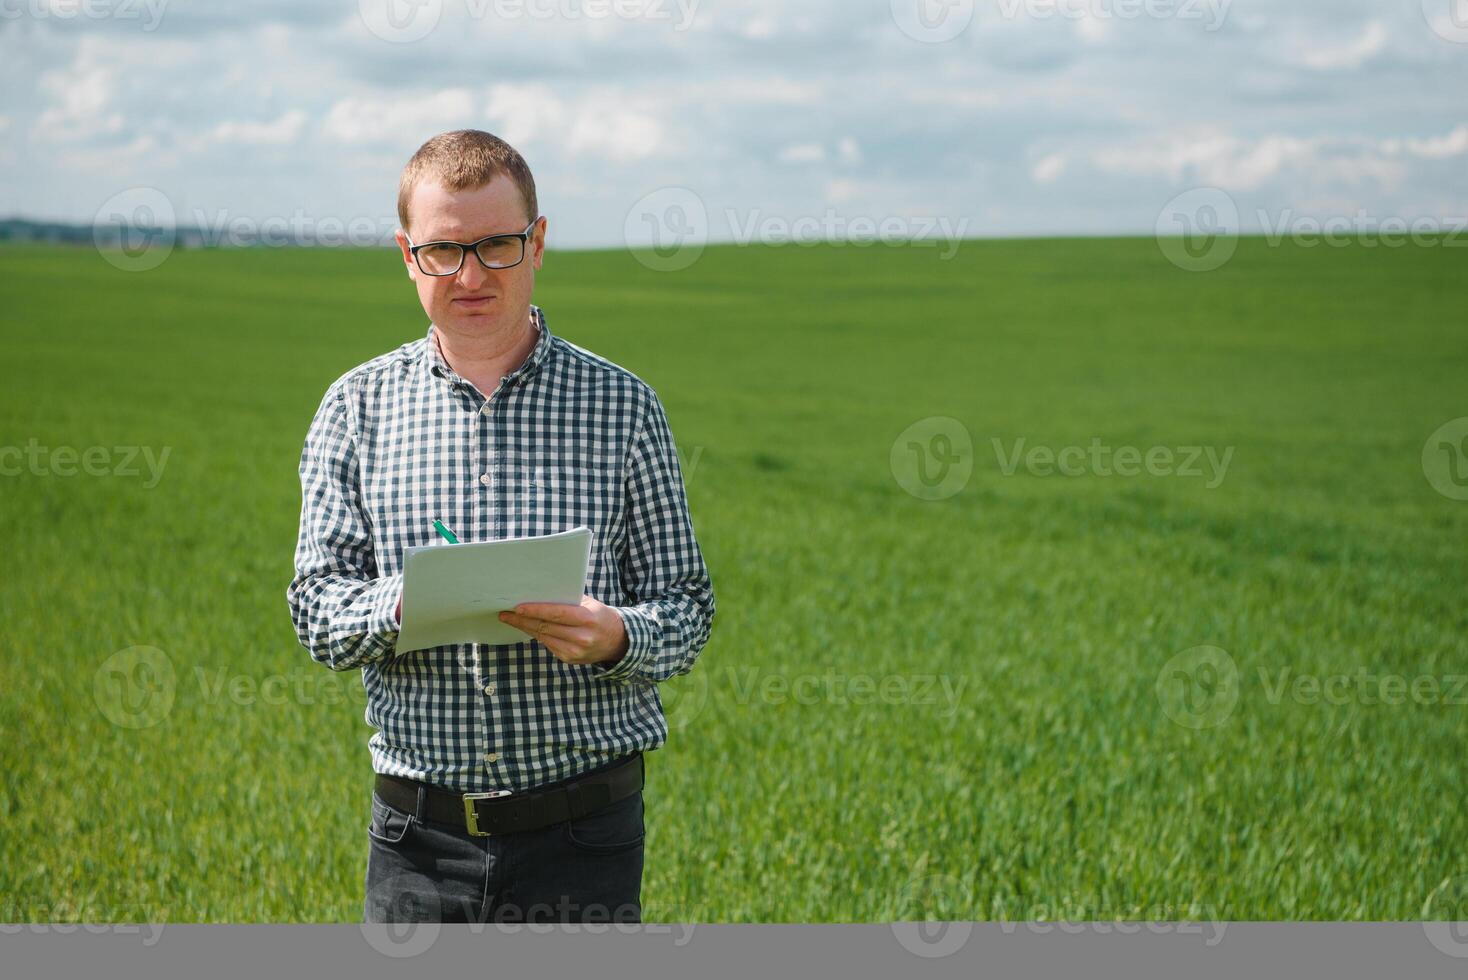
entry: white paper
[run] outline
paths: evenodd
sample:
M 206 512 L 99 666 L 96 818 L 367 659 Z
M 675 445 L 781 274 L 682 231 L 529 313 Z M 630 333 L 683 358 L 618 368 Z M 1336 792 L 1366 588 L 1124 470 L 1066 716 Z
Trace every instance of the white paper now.
M 444 544 L 408 548 L 405 555 L 401 623 L 395 649 L 400 653 L 453 644 L 509 644 L 529 642 L 532 636 L 497 619 L 499 613 L 526 602 L 580 603 L 588 571 L 592 535 L 589 528 L 580 526 L 557 534 L 474 543 Z

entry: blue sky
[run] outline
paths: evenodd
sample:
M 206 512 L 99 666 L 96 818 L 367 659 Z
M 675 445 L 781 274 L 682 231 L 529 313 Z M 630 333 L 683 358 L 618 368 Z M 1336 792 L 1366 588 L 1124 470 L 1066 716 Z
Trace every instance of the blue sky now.
M 978 236 L 1151 233 L 1176 195 L 1201 187 L 1223 191 L 1246 231 L 1306 215 L 1369 221 L 1429 218 L 1448 223 L 1468 215 L 1468 0 L 805 0 L 443 0 L 268 1 L 230 6 L 162 0 L 0 0 L 0 213 L 90 222 L 111 200 L 164 199 L 179 223 L 222 227 L 229 221 L 351 222 L 384 234 L 392 229 L 397 172 L 425 137 L 448 128 L 487 128 L 516 144 L 535 171 L 554 246 L 618 245 L 656 234 L 655 220 L 703 222 L 711 239 L 836 233 L 865 221 L 901 232 Z

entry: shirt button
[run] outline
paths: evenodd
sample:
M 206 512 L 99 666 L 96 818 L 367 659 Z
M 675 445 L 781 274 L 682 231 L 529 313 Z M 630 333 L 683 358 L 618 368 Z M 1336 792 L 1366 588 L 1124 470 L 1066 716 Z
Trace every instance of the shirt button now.
M 487 753 L 485 756 L 486 761 L 490 763 L 495 763 L 498 759 L 498 755 L 495 753 Z
M 486 685 L 483 689 L 485 695 L 490 695 L 492 696 L 495 692 L 495 685 L 491 684 L 490 685 Z
M 486 402 L 481 409 L 481 414 L 486 415 L 486 416 L 491 414 L 491 409 L 490 404 Z
M 479 480 L 483 485 L 488 486 L 492 483 L 492 478 L 490 474 L 484 474 L 480 476 Z

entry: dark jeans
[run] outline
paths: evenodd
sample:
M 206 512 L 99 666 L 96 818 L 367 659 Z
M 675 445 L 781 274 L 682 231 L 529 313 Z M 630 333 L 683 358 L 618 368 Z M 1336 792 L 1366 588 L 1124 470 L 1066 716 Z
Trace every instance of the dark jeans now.
M 640 895 L 645 829 L 641 791 L 596 812 L 531 831 L 484 837 L 471 836 L 463 825 L 452 826 L 429 821 L 387 805 L 373 793 L 363 922 L 579 922 L 612 923 L 641 921 Z

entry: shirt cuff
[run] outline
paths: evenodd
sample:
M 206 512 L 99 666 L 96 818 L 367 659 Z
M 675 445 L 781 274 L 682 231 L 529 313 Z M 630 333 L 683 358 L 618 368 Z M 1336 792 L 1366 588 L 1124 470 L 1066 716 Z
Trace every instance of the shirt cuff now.
M 622 680 L 640 672 L 642 667 L 652 661 L 656 635 L 654 625 L 645 614 L 630 606 L 612 606 L 622 619 L 629 643 L 627 650 L 621 659 L 609 665 L 596 664 L 604 678 Z
M 385 647 L 387 652 L 393 653 L 400 626 L 396 618 L 397 605 L 402 595 L 403 587 L 403 576 L 399 574 L 380 579 L 378 583 L 378 593 L 374 602 L 368 626 L 369 635 L 372 640 Z

